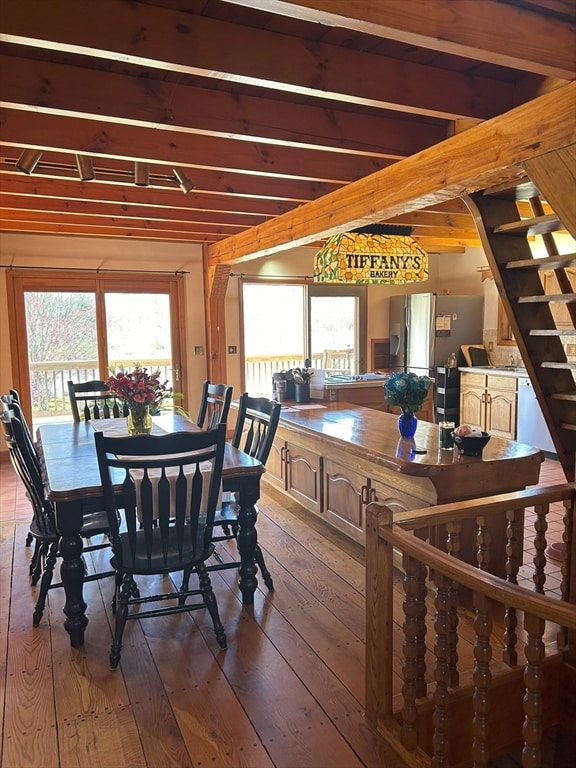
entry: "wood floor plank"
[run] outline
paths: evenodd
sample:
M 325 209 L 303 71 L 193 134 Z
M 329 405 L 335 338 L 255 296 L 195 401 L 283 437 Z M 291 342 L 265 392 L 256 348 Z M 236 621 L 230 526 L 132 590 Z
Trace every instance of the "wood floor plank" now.
M 361 762 L 281 654 L 253 620 L 250 609 L 243 608 L 234 616 L 226 616 L 226 623 L 229 647 L 236 650 L 217 657 L 226 676 L 277 768 L 317 768 L 324 765 L 334 768 L 353 768 L 363 766 Z M 211 627 L 205 615 L 199 615 L 196 619 L 203 632 L 209 634 Z
M 141 746 L 133 714 L 127 706 L 116 710 L 68 721 L 60 727 L 60 749 L 61 759 L 60 768 L 109 768 L 117 766 L 130 766 L 130 768 L 149 768 L 153 765 L 160 768 L 160 764 L 148 764 Z M 186 768 L 184 762 L 181 768 Z
M 197 765 L 217 765 L 223 768 L 273 768 L 273 764 L 229 681 L 222 670 L 222 660 L 226 653 L 218 648 L 207 613 L 205 635 L 195 621 L 200 614 L 184 615 L 169 617 L 160 621 L 168 629 L 163 637 L 147 637 L 157 667 L 163 679 L 167 695 L 185 742 Z M 144 633 L 153 620 L 144 621 Z M 160 622 L 154 621 L 156 630 Z
M 6 685 L 5 695 L 7 703 L 4 724 L 3 767 L 8 768 L 59 768 L 59 758 L 53 684 L 50 638 L 49 632 L 36 632 L 30 623 L 29 628 L 13 629 L 9 631 Z

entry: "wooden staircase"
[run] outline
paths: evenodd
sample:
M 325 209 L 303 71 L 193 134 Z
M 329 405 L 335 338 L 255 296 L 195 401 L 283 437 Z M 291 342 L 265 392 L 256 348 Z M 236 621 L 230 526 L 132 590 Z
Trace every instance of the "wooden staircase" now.
M 573 240 L 568 254 L 559 252 L 558 242 L 553 233 L 566 232 L 576 238 L 576 153 L 572 147 L 549 153 L 524 164 L 525 175 L 512 185 L 508 184 L 484 190 L 464 198 L 474 217 L 500 297 L 524 363 L 551 434 L 560 461 L 568 481 L 574 481 L 576 445 L 576 295 L 573 281 L 576 274 L 576 255 Z M 536 236 L 540 236 L 547 256 L 535 258 L 530 244 Z

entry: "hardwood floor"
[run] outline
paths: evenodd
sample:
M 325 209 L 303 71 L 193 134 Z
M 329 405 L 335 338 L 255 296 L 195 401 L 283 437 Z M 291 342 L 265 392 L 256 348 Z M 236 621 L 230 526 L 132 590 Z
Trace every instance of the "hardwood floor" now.
M 63 590 L 51 590 L 46 612 L 38 629 L 31 627 L 36 588 L 30 586 L 28 572 L 31 550 L 23 546 L 30 515 L 29 505 L 9 463 L 0 466 L 1 585 L 0 608 L 0 672 L 5 691 L 0 700 L 3 727 L 0 765 L 4 768 L 161 768 L 165 766 L 231 768 L 399 768 L 403 764 L 391 755 L 364 718 L 364 550 L 310 517 L 297 505 L 264 484 L 258 527 L 259 539 L 276 586 L 271 594 L 260 584 L 253 608 L 241 607 L 234 570 L 212 574 L 229 648 L 220 652 L 206 612 L 130 622 L 125 633 L 123 654 L 118 672 L 109 672 L 111 579 L 85 585 L 89 621 L 84 648 L 71 649 L 63 624 Z

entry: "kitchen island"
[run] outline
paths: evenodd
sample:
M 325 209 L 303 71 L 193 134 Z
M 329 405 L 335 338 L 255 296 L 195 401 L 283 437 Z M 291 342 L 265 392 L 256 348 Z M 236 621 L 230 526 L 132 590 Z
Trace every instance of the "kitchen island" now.
M 304 405 L 283 404 L 273 450 L 269 458 L 264 479 L 291 496 L 306 508 L 360 543 L 364 543 L 366 505 L 375 500 L 399 511 L 518 490 L 537 483 L 544 454 L 538 449 L 494 436 L 485 448 L 482 458 L 460 456 L 456 451 L 439 451 L 439 427 L 435 424 L 420 420 L 414 440 L 400 438 L 395 415 L 345 402 L 312 402 Z M 491 570 L 499 574 L 503 571 L 506 520 L 494 520 L 491 530 L 494 554 Z M 475 564 L 474 531 L 461 531 L 462 558 Z M 446 535 L 441 530 L 434 532 L 435 540 L 441 547 Z

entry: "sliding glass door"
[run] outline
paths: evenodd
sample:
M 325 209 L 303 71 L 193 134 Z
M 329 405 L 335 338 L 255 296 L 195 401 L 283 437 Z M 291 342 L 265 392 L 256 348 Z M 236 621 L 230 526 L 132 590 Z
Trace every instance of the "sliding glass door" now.
M 160 369 L 164 378 L 179 392 L 183 389 L 180 372 L 181 344 L 178 331 L 179 291 L 177 279 L 152 276 L 148 279 L 139 277 L 137 281 L 118 276 L 94 277 L 69 273 L 64 277 L 26 273 L 11 277 L 11 299 L 13 303 L 11 339 L 17 339 L 13 354 L 13 367 L 22 399 L 34 422 L 71 418 L 67 392 L 67 381 L 106 380 L 112 371 L 139 363 L 151 369 Z

